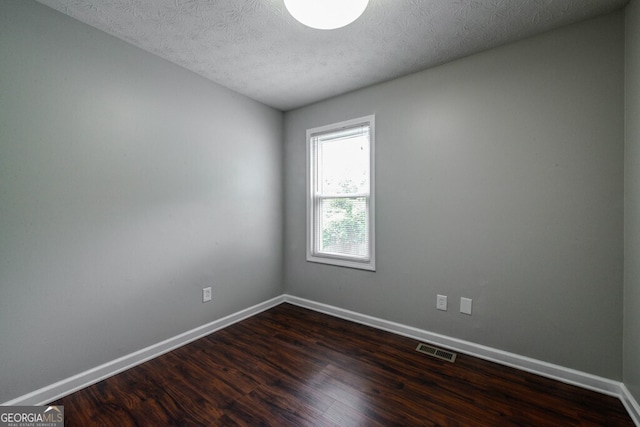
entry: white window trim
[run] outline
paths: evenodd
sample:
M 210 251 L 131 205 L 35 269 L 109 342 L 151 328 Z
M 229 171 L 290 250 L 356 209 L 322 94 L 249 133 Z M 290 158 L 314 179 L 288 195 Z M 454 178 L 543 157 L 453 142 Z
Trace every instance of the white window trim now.
M 375 115 L 368 116 L 310 129 L 306 131 L 307 185 L 307 261 L 372 271 L 376 271 L 375 240 Z M 315 252 L 315 224 L 316 209 L 314 189 L 314 180 L 311 175 L 315 173 L 315 150 L 312 144 L 312 136 L 318 134 L 356 126 L 364 123 L 370 127 L 370 184 L 368 218 L 369 233 L 368 238 L 370 257 L 361 260 L 353 257 Z

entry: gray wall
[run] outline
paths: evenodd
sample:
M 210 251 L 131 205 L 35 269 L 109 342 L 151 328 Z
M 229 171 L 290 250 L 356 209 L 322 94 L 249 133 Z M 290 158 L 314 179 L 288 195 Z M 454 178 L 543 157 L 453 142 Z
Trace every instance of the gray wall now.
M 626 46 L 625 59 L 625 162 L 625 245 L 624 306 L 624 383 L 636 399 L 640 403 L 640 119 L 640 1 L 634 0 L 625 9 Z
M 282 294 L 282 113 L 231 92 L 196 75 L 32 1 L 1 0 L 0 11 L 0 403 Z M 201 287 L 213 285 L 213 303 L 201 303 Z
M 291 294 L 614 379 L 622 378 L 623 183 L 623 15 L 618 12 L 366 89 L 285 113 L 285 288 Z M 376 114 L 377 152 L 377 269 L 374 273 L 305 262 L 305 129 L 369 114 Z M 459 314 L 459 297 L 473 298 L 473 316 Z M 435 309 L 436 293 L 448 295 L 450 307 L 446 313 Z

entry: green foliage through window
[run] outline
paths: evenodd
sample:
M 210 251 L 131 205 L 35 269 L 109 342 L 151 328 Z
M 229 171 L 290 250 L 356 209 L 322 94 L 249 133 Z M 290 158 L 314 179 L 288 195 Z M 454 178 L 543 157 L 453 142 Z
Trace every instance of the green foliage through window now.
M 323 200 L 321 209 L 322 215 L 322 249 L 325 252 L 336 253 L 345 253 L 360 256 L 367 256 L 367 231 L 366 216 L 367 212 L 366 199 L 362 197 L 358 198 L 343 198 L 327 199 Z

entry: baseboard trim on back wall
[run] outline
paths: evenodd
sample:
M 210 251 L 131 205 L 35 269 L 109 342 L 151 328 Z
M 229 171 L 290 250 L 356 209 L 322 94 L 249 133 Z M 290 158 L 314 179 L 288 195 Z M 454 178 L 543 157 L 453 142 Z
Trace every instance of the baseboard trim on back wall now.
M 622 394 L 620 398 L 622 402 L 630 416 L 637 426 L 640 426 L 640 406 L 636 400 L 633 397 L 627 388 L 623 383 L 621 386 Z
M 465 354 L 546 377 L 565 383 L 577 386 L 615 397 L 620 399 L 635 424 L 640 427 L 640 407 L 623 383 L 583 372 L 489 347 L 435 333 L 336 307 L 289 295 L 284 295 L 285 302 L 347 320 L 421 341 L 425 341 Z
M 39 389 L 1 404 L 0 406 L 20 406 L 43 405 L 53 401 L 145 362 L 233 324 L 267 310 L 284 302 L 284 296 L 282 295 L 232 314 L 178 335 L 130 354 Z

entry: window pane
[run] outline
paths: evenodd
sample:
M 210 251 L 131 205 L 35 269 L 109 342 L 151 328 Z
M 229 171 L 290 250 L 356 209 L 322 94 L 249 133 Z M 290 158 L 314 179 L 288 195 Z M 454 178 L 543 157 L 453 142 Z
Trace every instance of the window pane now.
M 318 243 L 320 252 L 347 255 L 363 258 L 368 258 L 367 213 L 367 199 L 363 197 L 357 198 L 338 198 L 324 199 L 319 201 L 320 238 Z
M 332 139 L 321 138 L 318 142 L 318 168 L 319 176 L 318 189 L 321 194 L 337 195 L 342 194 L 369 193 L 369 164 L 370 160 L 368 131 L 348 138 Z

